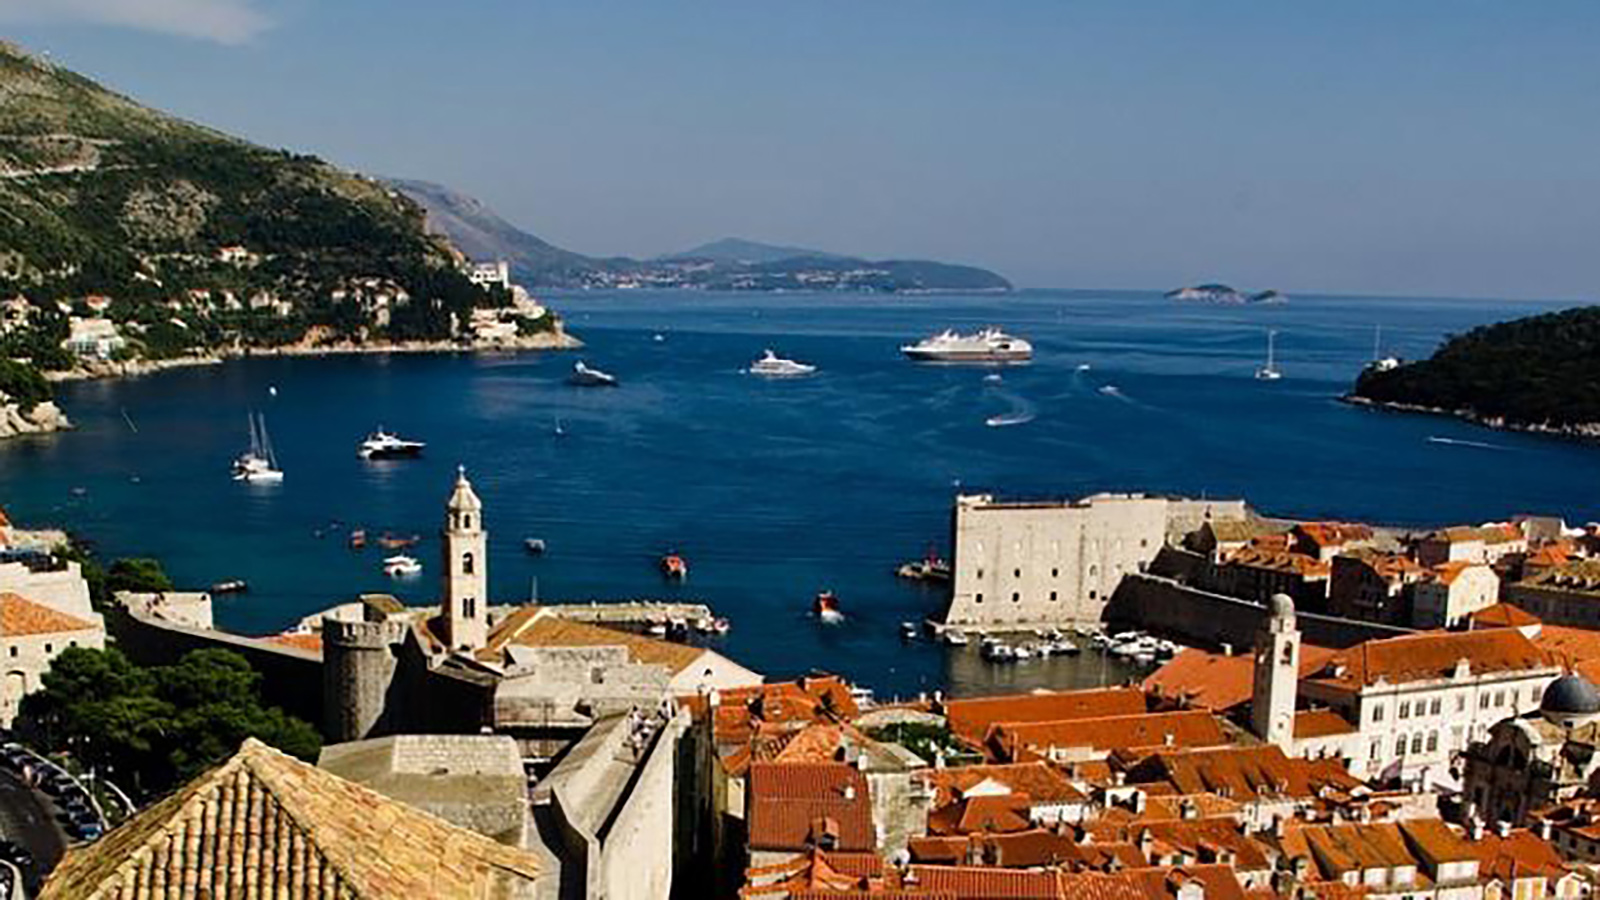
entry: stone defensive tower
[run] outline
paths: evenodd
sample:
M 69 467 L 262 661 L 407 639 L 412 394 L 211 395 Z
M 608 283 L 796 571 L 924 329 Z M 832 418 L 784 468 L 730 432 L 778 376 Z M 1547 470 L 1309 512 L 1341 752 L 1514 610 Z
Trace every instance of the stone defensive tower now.
M 383 621 L 342 621 L 327 618 L 322 627 L 323 650 L 324 734 L 328 744 L 374 737 L 383 717 L 396 669 L 395 645 L 401 636 L 396 625 Z
M 471 651 L 483 648 L 487 641 L 487 534 L 482 522 L 482 502 L 473 490 L 462 466 L 447 505 L 442 537 L 442 637 L 450 649 Z
M 1251 715 L 1253 732 L 1264 741 L 1279 746 L 1286 754 L 1293 755 L 1294 722 L 1299 671 L 1300 639 L 1293 602 L 1286 594 L 1272 595 L 1268 603 L 1268 613 L 1256 635 Z

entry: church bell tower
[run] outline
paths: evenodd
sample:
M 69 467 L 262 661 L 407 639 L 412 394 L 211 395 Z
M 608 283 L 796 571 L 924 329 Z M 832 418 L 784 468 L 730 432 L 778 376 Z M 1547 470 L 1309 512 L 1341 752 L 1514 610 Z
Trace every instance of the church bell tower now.
M 1286 754 L 1293 755 L 1294 722 L 1299 674 L 1300 642 L 1293 602 L 1286 594 L 1274 594 L 1268 602 L 1268 615 L 1262 623 L 1256 637 L 1251 713 L 1252 729 L 1262 740 L 1280 747 Z
M 459 467 L 453 491 L 448 502 L 442 536 L 442 605 L 443 637 L 451 650 L 473 651 L 483 648 L 487 641 L 487 534 L 482 522 L 482 503 L 465 475 L 464 467 Z

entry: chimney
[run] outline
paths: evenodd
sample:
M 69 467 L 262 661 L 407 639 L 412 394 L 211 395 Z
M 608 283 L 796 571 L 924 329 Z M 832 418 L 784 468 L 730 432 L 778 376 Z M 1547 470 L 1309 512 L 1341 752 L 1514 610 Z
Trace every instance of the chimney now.
M 1180 817 L 1186 820 L 1198 818 L 1198 805 L 1192 797 L 1184 796 L 1180 802 Z
M 1282 838 L 1286 836 L 1286 820 L 1284 816 L 1280 815 L 1274 817 L 1272 825 L 1272 832 L 1275 837 Z
M 857 754 L 855 760 L 855 766 L 859 772 L 867 772 L 869 762 L 868 755 L 860 750 L 856 750 Z
M 854 784 L 846 784 L 843 789 L 843 795 L 845 800 L 850 801 L 854 801 L 856 798 L 856 790 Z
M 1482 821 L 1478 819 L 1474 819 L 1471 823 L 1469 833 L 1472 841 L 1482 841 L 1484 834 L 1484 827 Z
M 937 770 L 942 770 L 946 768 L 946 760 L 942 749 L 936 751 L 934 763 L 934 768 Z
M 1509 821 L 1503 820 L 1498 820 L 1495 824 L 1495 834 L 1501 838 L 1508 838 L 1512 827 Z
M 1170 747 L 1174 746 L 1175 740 L 1175 735 L 1171 732 L 1166 732 L 1163 736 L 1163 745 L 1166 747 Z
M 1221 645 L 1221 653 L 1225 656 L 1230 656 L 1234 655 L 1234 648 L 1232 643 L 1228 642 L 1223 642 Z
M 1146 811 L 1147 799 L 1145 792 L 1141 790 L 1136 790 L 1132 793 L 1133 805 L 1133 811 L 1135 815 L 1141 815 Z
M 1538 834 L 1541 839 L 1549 842 L 1552 838 L 1552 825 L 1548 818 L 1540 820 L 1538 824 Z

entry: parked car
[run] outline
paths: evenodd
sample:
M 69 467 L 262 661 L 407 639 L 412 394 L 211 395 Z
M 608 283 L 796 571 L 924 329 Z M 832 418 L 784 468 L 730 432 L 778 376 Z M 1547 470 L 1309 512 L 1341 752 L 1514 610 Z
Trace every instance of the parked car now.
M 98 839 L 103 833 L 103 829 L 98 821 L 81 823 L 73 822 L 68 827 L 69 834 L 82 840 L 89 841 Z

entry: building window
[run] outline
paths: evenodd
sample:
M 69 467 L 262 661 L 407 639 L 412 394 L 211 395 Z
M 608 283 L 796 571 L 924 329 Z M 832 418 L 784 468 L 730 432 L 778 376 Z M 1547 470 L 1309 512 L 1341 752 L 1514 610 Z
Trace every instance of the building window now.
M 1423 749 L 1424 737 L 1423 733 L 1419 732 L 1412 736 L 1411 743 L 1411 752 L 1414 754 L 1420 754 Z
M 983 569 L 979 567 L 976 571 L 976 579 L 982 579 L 984 575 Z
M 461 518 L 463 529 L 471 529 L 471 517 L 467 514 L 463 514 Z
M 69 647 L 74 648 L 78 646 L 76 640 L 70 640 L 69 643 Z
M 1490 703 L 1491 697 L 1488 692 L 1485 692 L 1480 695 L 1480 700 L 1479 709 L 1488 709 Z
M 1014 578 L 1020 578 L 1022 575 L 1020 568 L 1014 570 Z
M 1436 716 L 1441 714 L 1442 702 L 1441 698 L 1435 697 L 1430 701 L 1430 714 Z
M 1373 711 L 1372 721 L 1376 723 L 1384 721 L 1384 706 L 1381 704 L 1374 704 Z
M 1402 701 L 1398 707 L 1398 719 L 1405 719 L 1410 717 L 1410 701 Z
M 1370 752 L 1369 759 L 1376 762 L 1380 757 L 1381 747 L 1381 741 L 1372 741 L 1370 745 Z
M 1457 712 L 1461 712 L 1465 711 L 1467 703 L 1466 696 L 1465 694 L 1460 694 L 1456 696 L 1457 702 Z
M 1014 603 L 1020 602 L 1020 593 L 1016 592 L 1012 593 L 1011 598 Z
M 1053 602 L 1057 601 L 1058 597 L 1058 593 L 1055 591 L 1051 591 L 1049 594 L 1049 601 Z
M 1494 706 L 1499 707 L 1503 706 L 1505 702 L 1504 691 L 1496 691 L 1494 697 Z
M 1541 701 L 1542 698 L 1540 686 L 1535 685 L 1530 688 L 1529 697 L 1530 703 L 1537 704 Z
M 1093 600 L 1097 599 L 1097 591 L 1092 589 L 1089 592 L 1089 599 Z
M 1051 578 L 1059 578 L 1059 568 L 1052 568 L 1051 573 Z
M 462 555 L 462 573 L 468 575 L 474 574 L 475 567 L 475 563 L 473 554 L 469 552 Z
M 1396 739 L 1395 750 L 1395 757 L 1403 757 L 1406 751 L 1407 743 L 1405 735 L 1401 735 Z
M 981 604 L 983 601 L 983 595 L 981 592 L 975 594 L 974 600 L 976 604 Z
M 53 645 L 50 643 L 45 643 L 45 650 L 47 654 L 54 652 L 53 651 Z
M 465 618 L 473 618 L 475 615 L 475 599 L 469 597 L 464 600 L 463 605 Z
M 1438 748 L 1438 731 L 1430 731 L 1427 737 L 1427 743 L 1426 748 L 1428 752 L 1435 752 Z

